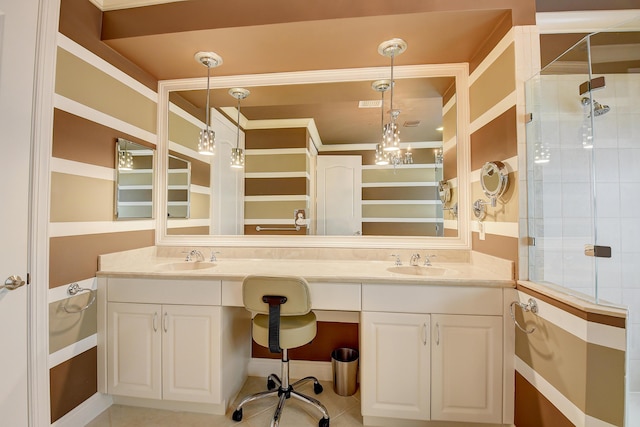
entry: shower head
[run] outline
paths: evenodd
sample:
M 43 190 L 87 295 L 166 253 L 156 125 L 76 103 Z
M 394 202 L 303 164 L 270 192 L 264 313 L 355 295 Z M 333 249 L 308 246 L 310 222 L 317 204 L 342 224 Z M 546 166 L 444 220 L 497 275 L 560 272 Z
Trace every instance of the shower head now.
M 593 100 L 593 112 L 596 117 L 599 116 L 603 115 L 610 111 L 610 107 L 607 105 L 603 105 L 598 102 L 594 99 Z M 581 104 L 584 106 L 588 106 L 591 102 L 591 98 L 587 97 L 583 97 L 581 100 Z M 590 114 L 587 116 L 590 117 Z

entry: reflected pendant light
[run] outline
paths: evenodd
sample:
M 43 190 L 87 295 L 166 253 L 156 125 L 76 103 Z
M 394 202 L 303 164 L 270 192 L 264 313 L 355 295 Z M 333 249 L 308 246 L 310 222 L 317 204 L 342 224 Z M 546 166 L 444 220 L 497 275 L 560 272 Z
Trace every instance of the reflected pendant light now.
M 237 130 L 236 147 L 231 149 L 231 167 L 238 169 L 244 168 L 245 160 L 243 149 L 239 147 L 240 131 L 240 112 L 241 100 L 246 98 L 250 94 L 249 90 L 242 88 L 231 88 L 228 93 L 233 97 L 237 99 Z
M 124 151 L 118 151 L 118 170 L 133 170 L 133 158 L 132 154 L 128 151 L 127 147 L 127 143 L 125 140 L 124 145 Z
M 206 111 L 206 120 L 205 127 L 200 131 L 200 135 L 198 143 L 198 153 L 205 155 L 215 155 L 215 133 L 210 126 L 210 73 L 211 69 L 222 64 L 222 58 L 217 54 L 213 52 L 198 52 L 194 55 L 196 60 L 207 68 Z
M 404 40 L 397 38 L 382 42 L 378 47 L 378 53 L 383 56 L 389 57 L 391 65 L 390 68 L 391 72 L 390 81 L 390 122 L 384 125 L 384 136 L 382 145 L 385 151 L 398 151 L 400 142 L 399 131 L 397 124 L 397 118 L 400 114 L 400 110 L 394 109 L 393 101 L 394 91 L 394 58 L 398 55 L 402 54 L 407 48 L 407 44 Z
M 389 165 L 389 153 L 384 150 L 385 131 L 384 118 L 384 93 L 389 89 L 391 85 L 390 80 L 384 79 L 382 80 L 377 80 L 372 83 L 372 88 L 376 91 L 381 92 L 381 119 L 382 139 L 382 143 L 379 143 L 376 145 L 375 162 L 376 165 Z

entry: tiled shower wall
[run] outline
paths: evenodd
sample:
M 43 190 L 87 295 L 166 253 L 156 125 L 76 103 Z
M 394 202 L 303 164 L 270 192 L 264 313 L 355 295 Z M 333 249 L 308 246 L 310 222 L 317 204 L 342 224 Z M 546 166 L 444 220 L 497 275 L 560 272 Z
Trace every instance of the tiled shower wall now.
M 597 280 L 597 294 L 600 302 L 627 305 L 631 313 L 629 329 L 630 333 L 628 382 L 630 391 L 640 391 L 640 317 L 634 314 L 640 310 L 640 264 L 637 260 L 640 253 L 640 166 L 640 74 L 613 74 L 605 76 L 606 87 L 593 91 L 592 96 L 597 102 L 610 107 L 610 112 L 593 118 L 593 149 L 586 149 L 582 147 L 584 114 L 578 87 L 587 79 L 587 75 L 565 75 L 542 76 L 532 83 L 534 96 L 532 104 L 533 121 L 527 125 L 528 139 L 547 144 L 550 150 L 550 163 L 534 166 L 534 204 L 529 207 L 536 239 L 531 268 L 531 280 L 550 282 L 595 297 Z M 584 256 L 584 245 L 596 242 L 600 245 L 612 246 L 612 258 L 595 258 Z

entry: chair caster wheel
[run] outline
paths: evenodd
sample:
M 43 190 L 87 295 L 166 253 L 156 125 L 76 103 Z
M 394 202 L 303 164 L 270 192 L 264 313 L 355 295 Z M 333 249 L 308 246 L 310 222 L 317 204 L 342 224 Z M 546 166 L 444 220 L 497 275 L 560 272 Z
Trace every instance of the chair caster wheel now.
M 319 383 L 314 383 L 314 392 L 316 395 L 322 393 L 323 389 L 322 385 Z M 322 427 L 322 426 L 323 425 L 319 426 Z M 327 425 L 328 427 L 328 422 Z
M 328 418 L 321 418 L 319 422 L 319 427 L 329 427 L 330 425 L 330 419 Z
M 233 420 L 238 422 L 242 420 L 243 416 L 243 412 L 242 409 L 238 409 L 233 412 L 232 417 Z M 327 425 L 328 427 L 328 424 Z
M 275 389 L 276 387 L 276 383 L 270 377 L 267 381 L 267 389 L 270 391 Z

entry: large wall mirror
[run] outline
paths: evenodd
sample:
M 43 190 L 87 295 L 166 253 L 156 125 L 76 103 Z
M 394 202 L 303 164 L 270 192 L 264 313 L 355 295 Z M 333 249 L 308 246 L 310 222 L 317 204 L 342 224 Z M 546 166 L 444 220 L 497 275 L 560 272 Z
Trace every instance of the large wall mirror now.
M 468 69 L 466 64 L 395 67 L 394 108 L 399 110 L 401 156 L 395 164 L 376 165 L 375 148 L 382 136 L 382 125 L 390 106 L 389 92 L 383 95 L 372 87 L 373 82 L 390 77 L 388 67 L 225 77 L 212 77 L 210 98 L 212 126 L 216 131 L 216 156 L 197 154 L 198 133 L 205 121 L 206 79 L 162 80 L 159 85 L 158 148 L 158 219 L 157 244 L 179 244 L 323 247 L 393 247 L 468 248 L 467 172 L 469 168 L 468 99 Z M 188 162 L 191 181 L 188 192 L 190 215 L 180 221 L 170 216 L 169 169 L 176 157 Z M 239 128 L 237 122 L 237 100 L 227 93 L 234 87 L 244 87 L 252 93 L 242 101 Z M 245 149 L 245 169 L 230 168 L 230 152 L 237 146 Z M 440 198 L 439 189 L 443 181 L 450 187 L 451 196 L 445 204 Z M 446 204 L 458 203 L 456 212 Z M 405 162 L 407 152 L 411 153 L 412 162 Z

